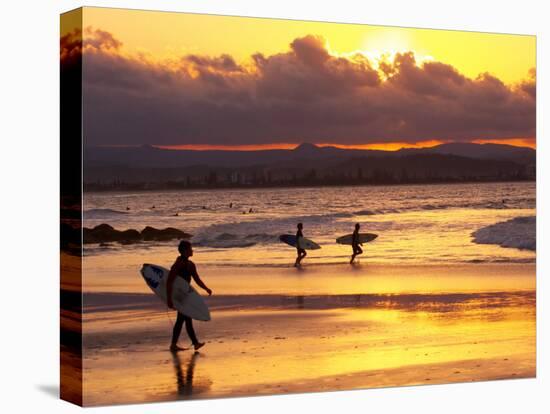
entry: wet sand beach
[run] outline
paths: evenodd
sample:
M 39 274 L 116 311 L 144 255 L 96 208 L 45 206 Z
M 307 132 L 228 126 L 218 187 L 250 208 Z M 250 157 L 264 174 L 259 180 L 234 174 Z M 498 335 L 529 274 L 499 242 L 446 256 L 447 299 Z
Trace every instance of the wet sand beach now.
M 175 312 L 170 312 L 149 292 L 137 273 L 122 271 L 117 275 L 126 287 L 126 292 L 113 286 L 105 290 L 100 274 L 89 273 L 86 286 L 84 324 L 84 403 L 88 405 L 303 392 L 530 377 L 535 376 L 535 265 L 480 265 L 471 264 L 448 266 L 355 266 L 351 274 L 349 266 L 311 266 L 300 271 L 292 268 L 225 268 L 221 273 L 219 268 L 204 266 L 201 275 L 215 292 L 208 300 L 212 313 L 212 322 L 194 322 L 199 338 L 208 344 L 198 353 L 184 351 L 174 355 L 167 351 Z M 189 346 L 183 333 L 179 345 Z

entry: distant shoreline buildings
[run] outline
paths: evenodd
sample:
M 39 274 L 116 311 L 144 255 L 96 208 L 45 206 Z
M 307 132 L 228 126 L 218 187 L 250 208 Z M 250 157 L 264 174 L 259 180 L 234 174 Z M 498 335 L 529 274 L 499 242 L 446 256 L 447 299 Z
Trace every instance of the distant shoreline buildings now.
M 312 186 L 379 185 L 517 181 L 534 181 L 536 177 L 536 152 L 531 149 L 506 146 L 490 146 L 475 144 L 460 144 L 454 147 L 436 147 L 427 150 L 395 152 L 371 151 L 352 151 L 320 148 L 309 144 L 296 150 L 270 151 L 244 154 L 240 152 L 176 151 L 152 149 L 117 150 L 95 154 L 84 162 L 84 191 L 97 191 L 242 188 L 256 188 Z M 456 153 L 441 153 L 442 149 Z

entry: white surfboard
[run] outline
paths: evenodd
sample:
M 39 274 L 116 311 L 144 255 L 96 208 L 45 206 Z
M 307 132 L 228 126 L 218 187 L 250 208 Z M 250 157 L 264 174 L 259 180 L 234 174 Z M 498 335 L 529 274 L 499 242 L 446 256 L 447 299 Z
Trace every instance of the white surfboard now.
M 366 243 L 375 240 L 378 236 L 377 234 L 367 233 L 359 233 L 359 243 Z M 352 243 L 353 238 L 353 234 L 347 234 L 347 235 L 337 238 L 336 241 L 338 244 L 351 245 Z
M 316 250 L 321 248 L 321 246 L 309 239 L 302 237 L 300 241 L 300 246 L 305 250 Z M 297 242 L 296 241 L 296 236 L 291 234 L 284 234 L 279 237 L 280 241 L 285 243 L 291 246 L 296 247 Z
M 172 301 L 175 309 L 181 313 L 194 319 L 202 321 L 208 321 L 211 319 L 209 309 L 201 295 L 181 277 L 175 277 L 172 289 Z M 149 264 L 144 264 L 141 270 L 141 274 L 147 284 L 156 295 L 166 304 L 167 302 L 166 282 L 169 274 L 169 270 L 160 266 Z

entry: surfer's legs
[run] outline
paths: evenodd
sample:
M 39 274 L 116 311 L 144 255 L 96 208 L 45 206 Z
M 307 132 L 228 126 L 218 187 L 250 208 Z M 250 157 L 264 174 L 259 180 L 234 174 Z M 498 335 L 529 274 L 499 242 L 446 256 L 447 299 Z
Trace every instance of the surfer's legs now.
M 358 246 L 353 246 L 353 253 L 351 257 L 350 264 L 354 263 L 355 258 L 357 255 L 361 255 L 363 252 L 361 248 L 357 245 Z
M 197 338 L 193 327 L 192 320 L 190 317 L 185 316 L 181 315 L 184 317 L 186 329 L 188 335 L 191 340 L 193 345 L 195 345 L 199 342 Z
M 295 263 L 295 267 L 299 266 L 302 259 L 307 256 L 306 250 L 302 249 L 297 249 L 297 257 Z
M 184 350 L 187 348 L 181 348 L 177 346 L 177 343 L 184 323 L 185 323 L 186 331 L 194 346 L 196 350 L 203 346 L 205 344 L 199 342 L 196 336 L 191 318 L 178 312 L 176 321 L 174 325 L 171 345 L 170 349 L 174 351 L 175 350 Z
M 203 342 L 199 342 L 197 338 L 193 327 L 192 320 L 190 317 L 185 317 L 186 330 L 188 335 L 192 341 L 195 351 L 196 351 L 205 345 L 205 343 Z
M 173 332 L 171 345 L 176 347 L 181 332 L 184 321 L 186 317 L 182 314 L 179 311 L 177 314 L 177 318 L 173 328 Z

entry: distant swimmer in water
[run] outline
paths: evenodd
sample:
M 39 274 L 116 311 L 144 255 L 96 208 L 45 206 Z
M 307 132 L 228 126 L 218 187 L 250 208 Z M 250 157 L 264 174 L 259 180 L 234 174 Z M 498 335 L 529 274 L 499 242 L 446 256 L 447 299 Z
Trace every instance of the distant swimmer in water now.
M 355 229 L 352 235 L 352 246 L 353 252 L 351 257 L 350 264 L 353 264 L 355 259 L 357 255 L 362 255 L 363 251 L 360 246 L 362 246 L 362 242 L 361 244 L 359 240 L 359 235 L 360 225 L 358 222 L 355 226 Z
M 176 277 L 181 277 L 189 283 L 193 280 L 203 289 L 207 292 L 210 297 L 212 290 L 208 288 L 200 278 L 197 272 L 195 264 L 189 259 L 193 254 L 192 246 L 190 242 L 186 241 L 181 241 L 178 246 L 178 250 L 180 254 L 171 268 L 167 280 L 167 303 L 170 308 L 174 309 L 172 298 L 172 293 L 173 283 Z M 181 348 L 177 344 L 184 322 L 185 324 L 187 333 L 192 342 L 195 351 L 206 345 L 197 339 L 193 326 L 192 321 L 190 317 L 178 312 L 176 321 L 174 325 L 171 344 L 170 351 L 175 352 L 187 349 Z
M 154 205 L 150 208 L 155 209 L 155 205 Z
M 297 226 L 296 239 L 297 257 L 294 266 L 298 268 L 301 264 L 302 259 L 306 257 L 307 253 L 305 249 L 302 248 L 301 243 L 304 236 L 303 235 L 302 231 L 303 227 L 303 223 L 298 223 Z
M 128 207 L 127 205 L 126 210 L 129 211 L 130 209 L 129 205 Z

